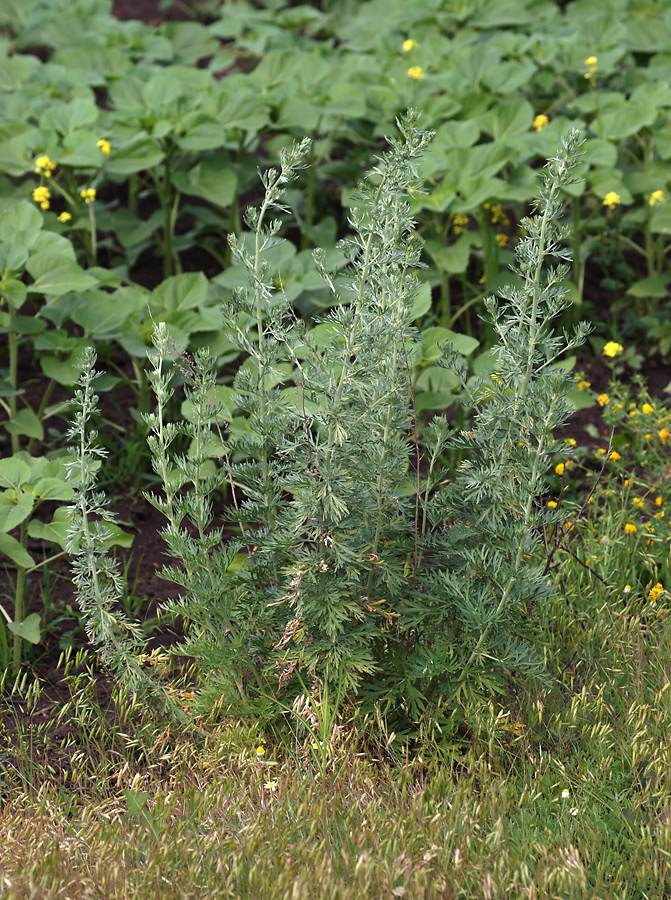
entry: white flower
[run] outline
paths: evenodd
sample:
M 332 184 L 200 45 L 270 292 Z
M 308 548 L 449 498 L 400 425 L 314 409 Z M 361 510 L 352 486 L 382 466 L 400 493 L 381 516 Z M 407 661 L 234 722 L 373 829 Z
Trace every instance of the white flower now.
M 568 799 L 570 795 L 570 792 L 568 788 L 566 788 L 562 790 L 562 799 Z
M 273 780 L 274 781 L 269 781 L 265 783 L 264 784 L 264 788 L 273 792 L 275 792 L 277 788 L 277 782 Z
M 570 810 L 570 814 L 575 817 L 576 816 L 578 815 L 578 808 L 576 807 L 572 807 Z

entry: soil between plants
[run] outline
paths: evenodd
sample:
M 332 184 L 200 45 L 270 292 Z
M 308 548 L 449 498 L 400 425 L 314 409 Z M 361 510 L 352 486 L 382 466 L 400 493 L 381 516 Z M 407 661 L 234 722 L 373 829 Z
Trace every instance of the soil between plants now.
M 26 596 L 26 611 L 43 614 L 45 587 L 48 598 L 48 617 L 45 640 L 34 657 L 24 667 L 40 680 L 44 690 L 35 710 L 29 712 L 19 697 L 5 695 L 0 698 L 0 761 L 12 744 L 12 734 L 20 730 L 42 735 L 34 744 L 35 762 L 51 763 L 55 779 L 67 785 L 70 771 L 68 752 L 53 749 L 72 736 L 72 724 L 57 724 L 56 717 L 59 709 L 70 696 L 70 690 L 57 663 L 64 646 L 86 646 L 86 636 L 79 623 L 69 564 L 62 556 L 49 565 L 49 585 L 44 582 L 41 569 L 31 577 Z M 154 618 L 158 602 L 179 594 L 177 586 L 159 578 L 159 570 L 170 560 L 164 555 L 165 544 L 160 534 L 165 525 L 165 518 L 142 498 L 141 492 L 150 486 L 141 483 L 138 489 L 125 489 L 111 504 L 119 524 L 135 536 L 130 550 L 118 550 L 119 562 L 127 564 L 129 581 L 137 598 L 143 598 L 137 618 L 141 623 Z M 153 26 L 167 20 L 188 20 L 192 17 L 187 3 L 175 3 L 166 9 L 156 0 L 114 0 L 112 13 L 120 19 L 139 19 Z M 581 446 L 605 446 L 609 433 L 602 421 L 600 407 L 577 411 L 563 431 L 563 437 L 574 437 Z M 655 357 L 646 357 L 640 370 L 653 396 L 664 397 L 664 390 L 671 381 L 671 365 Z M 103 416 L 125 430 L 133 399 L 132 390 L 115 391 L 115 402 L 103 392 L 100 396 Z M 600 357 L 579 356 L 576 370 L 584 373 L 593 390 L 599 393 L 606 391 L 611 373 L 609 364 Z M 104 673 L 96 673 L 95 698 L 114 729 L 120 718 L 112 700 L 112 684 Z M 147 255 L 134 270 L 132 278 L 150 289 L 162 280 L 161 263 Z M 38 401 L 41 388 L 30 358 L 24 357 L 20 362 L 19 383 L 28 384 L 28 400 L 34 392 Z M 152 645 L 168 645 L 180 640 L 179 628 L 165 627 L 152 630 Z M 189 270 L 201 269 L 211 276 L 212 257 L 190 253 Z M 28 549 L 39 560 L 49 549 L 40 541 L 30 541 Z M 592 300 L 602 313 L 608 305 L 609 298 L 600 293 Z M 585 430 L 589 426 L 598 432 L 600 439 L 596 439 Z M 42 518 L 47 519 L 50 509 L 45 505 Z M 191 0 L 191 5 L 197 7 L 197 0 Z

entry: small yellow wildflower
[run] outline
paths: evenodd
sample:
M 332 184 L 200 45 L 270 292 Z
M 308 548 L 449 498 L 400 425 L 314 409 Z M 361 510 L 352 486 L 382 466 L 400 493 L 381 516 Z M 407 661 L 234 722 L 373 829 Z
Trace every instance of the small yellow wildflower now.
M 654 587 L 650 589 L 649 593 L 649 597 L 652 604 L 655 604 L 660 595 L 665 591 L 661 583 L 657 582 Z
M 565 465 L 564 463 L 560 463 L 555 466 L 555 471 L 558 475 L 562 476 L 564 474 L 565 470 Z
M 602 351 L 603 355 L 613 358 L 623 351 L 623 346 L 615 341 L 609 341 L 604 347 Z
M 557 502 L 553 500 L 549 500 L 551 501 L 548 501 L 547 506 L 552 509 L 558 508 L 557 507 Z
M 50 206 L 50 202 L 51 194 L 48 188 L 44 186 L 39 186 L 32 191 L 32 199 L 37 203 L 38 203 L 43 210 L 48 210 Z
M 596 56 L 591 56 L 586 59 L 584 64 L 589 67 L 593 67 L 596 66 L 598 60 Z
M 644 507 L 644 502 L 641 498 L 635 497 L 631 500 L 635 506 L 640 509 Z
M 637 526 L 631 523 L 626 523 L 625 526 L 625 532 L 628 534 L 633 534 L 637 532 Z
M 420 66 L 411 66 L 407 72 L 408 76 L 414 79 L 418 80 L 422 80 L 425 76 L 423 70 Z
M 615 460 L 616 461 L 620 459 L 621 459 L 621 455 L 616 451 L 612 451 L 609 457 L 611 460 Z
M 663 502 L 663 497 L 659 496 L 658 495 L 655 499 L 655 505 L 658 507 L 662 506 Z
M 600 406 L 604 407 L 610 402 L 607 394 L 602 394 L 597 397 L 597 401 Z
M 652 434 L 650 433 L 646 433 L 645 435 L 645 439 L 649 441 L 650 440 L 652 439 Z
M 568 799 L 570 796 L 570 792 L 568 788 L 564 788 L 561 795 L 562 799 Z
M 411 39 L 406 39 L 403 43 L 402 47 L 404 52 L 407 53 L 411 51 L 419 45 L 415 40 Z
M 603 201 L 603 205 L 608 206 L 611 210 L 621 203 L 621 199 L 620 195 L 613 191 L 609 191 L 605 196 Z
M 596 67 L 597 60 L 597 56 L 589 56 L 585 61 L 585 65 L 589 66 L 589 72 L 584 74 L 584 78 L 587 80 L 593 79 L 597 70 L 597 65 Z
M 642 413 L 646 415 L 653 413 L 654 409 L 651 405 L 646 403 L 647 404 L 643 404 L 642 409 Z
M 66 211 L 64 211 L 59 214 L 57 218 L 59 222 L 64 223 L 66 223 L 72 219 L 72 217 L 70 213 Z
M 658 430 L 658 435 L 660 439 L 663 443 L 670 437 L 671 437 L 671 432 L 669 432 L 666 428 L 662 428 L 659 432 Z
M 47 178 L 51 177 L 52 172 L 56 168 L 57 164 L 46 155 L 42 155 L 35 160 L 35 173 L 40 174 Z
M 265 755 L 265 748 L 262 746 L 258 746 L 256 752 L 257 756 L 261 757 Z
M 502 233 L 498 233 L 495 238 L 496 242 L 499 247 L 504 247 L 507 242 L 507 236 Z
M 111 152 L 111 145 L 109 141 L 105 139 L 101 139 L 95 144 L 101 151 L 105 155 L 109 155 Z
M 572 438 L 564 438 L 564 443 L 570 446 L 575 447 L 577 446 L 577 442 L 576 439 Z
M 468 216 L 461 214 L 455 214 L 453 221 L 453 230 L 455 235 L 460 234 L 465 231 L 465 227 L 468 222 Z
M 597 455 L 605 455 L 606 453 L 606 449 L 602 448 L 599 448 L 597 451 Z
M 649 205 L 654 208 L 655 206 L 665 202 L 665 195 L 663 190 L 659 189 L 652 192 L 649 199 Z
M 579 380 L 577 385 L 579 390 L 582 391 L 590 387 L 591 383 L 587 381 L 583 380 Z
M 539 132 L 545 127 L 549 124 L 549 118 L 543 114 L 539 114 L 534 118 L 533 125 L 534 129 Z
M 93 188 L 85 188 L 80 191 L 80 195 L 85 201 L 88 204 L 92 202 L 96 199 L 96 190 Z
M 623 589 L 623 592 L 626 593 L 630 593 L 632 588 L 631 589 L 631 585 L 627 584 L 626 584 Z

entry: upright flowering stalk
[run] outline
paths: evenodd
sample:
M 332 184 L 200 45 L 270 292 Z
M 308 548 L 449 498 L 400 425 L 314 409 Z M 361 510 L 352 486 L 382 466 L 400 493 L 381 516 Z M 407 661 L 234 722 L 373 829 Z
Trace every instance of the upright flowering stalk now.
M 549 589 L 542 561 L 537 557 L 539 534 L 544 517 L 540 499 L 546 488 L 554 435 L 572 411 L 566 397 L 574 385 L 573 379 L 555 365 L 565 352 L 583 343 L 590 328 L 581 323 L 572 338 L 558 337 L 552 332 L 552 321 L 569 305 L 562 282 L 569 267 L 564 263 L 552 266 L 551 259 L 569 260 L 570 254 L 562 245 L 569 232 L 557 222 L 563 207 L 562 188 L 571 182 L 571 170 L 579 158 L 580 135 L 574 130 L 565 141 L 561 154 L 549 162 L 533 215 L 520 221 L 527 234 L 516 247 L 514 271 L 521 277 L 522 287 L 502 291 L 503 303 L 491 297 L 486 301 L 487 317 L 499 339 L 494 348 L 497 374 L 472 391 L 467 382 L 465 368 L 455 356 L 447 361 L 462 380 L 477 413 L 472 428 L 447 442 L 469 454 L 443 498 L 436 497 L 428 513 L 436 529 L 442 529 L 446 520 L 444 567 L 429 573 L 427 591 L 437 598 L 413 623 L 425 637 L 424 665 L 435 677 L 434 690 L 447 689 L 450 681 L 436 663 L 449 655 L 457 692 L 478 683 L 489 687 L 504 670 L 538 671 L 543 665 L 523 641 L 529 606 L 544 599 Z

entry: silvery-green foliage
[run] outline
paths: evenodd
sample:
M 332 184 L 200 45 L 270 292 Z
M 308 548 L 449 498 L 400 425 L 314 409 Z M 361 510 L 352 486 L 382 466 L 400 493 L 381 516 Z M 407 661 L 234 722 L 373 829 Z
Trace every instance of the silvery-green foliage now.
M 282 155 L 281 168 L 264 173 L 264 203 L 247 214 L 248 233 L 230 243 L 248 277 L 223 310 L 227 336 L 248 356 L 235 377 L 235 402 L 247 425 L 223 435 L 218 422 L 213 361 L 205 353 L 180 363 L 163 324 L 155 328 L 152 380 L 157 410 L 147 417 L 154 468 L 162 484 L 162 496 L 147 497 L 168 519 L 163 534 L 175 563 L 162 573 L 183 587 L 182 597 L 164 607 L 184 618 L 188 638 L 175 652 L 192 656 L 201 670 L 200 710 L 267 710 L 290 703 L 308 678 L 329 682 L 410 722 L 449 711 L 460 694 L 500 689 L 506 672 L 539 673 L 542 661 L 529 645 L 529 616 L 549 591 L 538 540 L 554 433 L 568 417 L 572 378 L 556 365 L 561 354 L 585 340 L 584 325 L 572 336 L 553 334 L 552 321 L 566 305 L 562 259 L 561 191 L 578 156 L 579 136 L 571 133 L 557 159 L 549 163 L 534 214 L 523 222 L 527 234 L 516 250 L 516 268 L 523 285 L 487 302 L 487 315 L 498 336 L 495 376 L 468 387 L 463 361 L 447 348 L 441 364 L 451 367 L 463 381 L 475 414 L 469 431 L 455 434 L 443 416 L 428 424 L 421 456 L 409 370 L 419 341 L 412 315 L 421 252 L 407 198 L 422 186 L 416 169 L 430 140 L 412 112 L 399 124 L 400 136 L 378 160 L 351 215 L 352 237 L 340 245 L 349 263 L 344 278 L 328 273 L 325 254 L 317 252 L 314 259 L 336 303 L 314 333 L 295 317 L 265 254 L 279 241 L 279 222 L 265 220 L 272 210 L 284 210 L 285 189 L 303 165 L 307 142 Z M 166 421 L 174 364 L 185 373 L 192 412 L 188 424 Z M 224 526 L 214 524 L 211 496 L 227 482 L 232 488 Z M 467 459 L 453 476 L 440 463 L 448 446 L 467 451 Z M 170 447 L 180 432 L 191 441 L 187 454 L 175 455 Z

